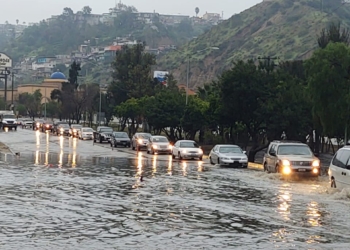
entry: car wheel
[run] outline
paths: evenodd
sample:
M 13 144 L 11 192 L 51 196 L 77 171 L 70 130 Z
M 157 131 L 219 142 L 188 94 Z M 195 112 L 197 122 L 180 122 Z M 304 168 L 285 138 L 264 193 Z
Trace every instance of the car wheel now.
M 331 177 L 331 188 L 336 188 L 336 184 L 335 179 L 334 177 Z
M 199 160 L 202 161 L 202 157 L 203 159 L 202 155 L 200 158 L 199 156 Z
M 220 159 L 218 157 L 217 162 L 217 164 L 220 164 Z
M 172 158 L 173 159 L 177 158 L 176 157 L 173 153 L 174 152 L 171 152 Z
M 135 150 L 134 144 L 132 142 L 132 150 Z
M 179 160 L 183 160 L 182 156 L 181 155 L 179 151 L 178 156 Z
M 99 143 L 102 143 L 102 138 L 100 136 L 99 141 Z
M 114 142 L 114 147 L 117 148 L 119 146 L 115 143 Z
M 267 163 L 264 163 L 264 172 L 270 173 L 269 172 L 267 167 Z
M 211 156 L 210 159 L 210 164 L 213 165 L 214 165 L 214 161 L 213 163 Z

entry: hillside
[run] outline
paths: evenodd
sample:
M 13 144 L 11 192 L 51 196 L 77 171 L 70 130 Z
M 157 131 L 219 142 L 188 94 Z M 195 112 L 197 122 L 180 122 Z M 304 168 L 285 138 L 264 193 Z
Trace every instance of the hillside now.
M 308 57 L 317 46 L 317 37 L 321 29 L 326 27 L 330 21 L 341 22 L 344 27 L 349 27 L 350 17 L 350 6 L 341 0 L 323 0 L 323 7 L 320 0 L 269 0 L 261 3 L 234 16 L 220 24 L 196 39 L 191 41 L 177 51 L 167 54 L 158 60 L 158 69 L 166 70 L 172 72 L 179 83 L 186 83 L 186 59 L 187 55 L 191 55 L 191 63 L 190 86 L 194 88 L 212 80 L 225 69 L 229 68 L 234 60 L 242 59 L 244 60 L 270 56 L 279 57 L 279 60 L 285 60 L 302 59 Z M 213 46 L 219 47 L 219 50 L 206 50 L 200 53 L 196 52 Z
M 93 46 L 97 45 L 102 46 L 107 46 L 112 44 L 116 37 L 126 37 L 130 40 L 136 40 L 145 41 L 152 49 L 162 45 L 180 45 L 205 32 L 211 26 L 205 25 L 199 25 L 193 26 L 190 21 L 183 21 L 178 24 L 167 26 L 155 19 L 151 25 L 137 19 L 136 15 L 131 11 L 126 10 L 119 13 L 112 22 L 91 24 L 88 20 L 93 19 L 93 14 L 87 13 L 78 15 L 73 13 L 70 8 L 65 8 L 64 13 L 51 21 L 43 20 L 39 24 L 27 27 L 20 36 L 15 35 L 7 32 L 15 29 L 15 25 L 6 24 L 4 29 L 7 34 L 0 34 L 0 51 L 5 51 L 17 62 L 27 56 L 52 56 L 56 55 L 69 54 L 73 51 L 78 49 L 78 46 L 89 40 L 89 45 Z

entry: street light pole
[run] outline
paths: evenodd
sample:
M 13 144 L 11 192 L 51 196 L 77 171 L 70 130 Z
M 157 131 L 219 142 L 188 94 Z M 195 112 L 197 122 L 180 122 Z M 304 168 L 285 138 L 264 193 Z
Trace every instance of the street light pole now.
M 12 74 L 11 77 L 12 75 L 11 81 L 12 79 L 12 91 L 11 102 L 11 106 L 13 110 L 14 106 L 14 73 L 12 70 Z
M 45 89 L 45 98 L 44 111 L 44 116 L 46 121 L 46 115 L 47 109 L 46 111 L 47 105 L 46 107 L 47 103 L 47 99 L 46 92 L 46 86 Z
M 188 104 L 188 94 L 189 82 L 189 78 L 190 62 L 190 57 L 188 54 L 187 58 L 188 56 L 187 60 L 188 58 L 187 63 L 187 72 L 186 87 L 186 107 Z
M 101 92 L 102 94 L 101 90 L 101 86 L 99 86 L 100 88 L 100 98 L 99 109 L 98 124 L 101 125 L 100 122 L 101 124 L 101 104 L 102 96 Z

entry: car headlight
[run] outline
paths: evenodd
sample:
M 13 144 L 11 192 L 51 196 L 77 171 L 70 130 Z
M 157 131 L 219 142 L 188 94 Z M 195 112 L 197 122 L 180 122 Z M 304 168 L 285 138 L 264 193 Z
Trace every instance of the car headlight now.
M 291 173 L 291 169 L 290 166 L 288 166 L 284 165 L 282 169 L 282 173 L 288 175 Z
M 282 165 L 285 166 L 290 167 L 290 165 L 291 165 L 289 160 L 282 160 Z
M 151 146 L 155 149 L 157 149 L 159 147 L 156 145 Z
M 187 153 L 187 151 L 186 150 L 182 150 L 182 153 Z
M 172 145 L 168 145 L 168 149 L 172 149 L 174 147 Z
M 223 157 L 223 158 L 220 159 L 224 160 L 231 160 L 229 158 Z
M 46 125 L 46 127 L 49 127 L 49 125 Z
M 318 168 L 315 168 L 311 171 L 315 174 L 318 174 L 319 171 Z
M 65 130 L 62 128 L 60 128 L 60 131 L 63 132 Z
M 202 154 L 203 154 L 203 150 L 201 149 L 199 149 L 199 153 Z
M 318 160 L 314 160 L 312 163 L 312 167 L 319 167 L 320 166 L 320 162 Z
M 143 143 L 143 140 L 142 139 L 138 139 L 138 143 L 141 144 Z
M 40 126 L 40 123 L 36 123 L 37 126 Z

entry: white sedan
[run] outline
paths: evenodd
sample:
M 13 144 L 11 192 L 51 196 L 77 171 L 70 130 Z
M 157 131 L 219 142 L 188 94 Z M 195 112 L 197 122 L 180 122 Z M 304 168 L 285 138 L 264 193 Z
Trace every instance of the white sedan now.
M 248 159 L 245 151 L 242 150 L 239 146 L 235 145 L 216 145 L 211 151 L 209 155 L 210 163 L 213 164 L 217 163 L 218 164 L 222 165 L 239 166 L 245 168 L 247 168 L 248 164 Z
M 84 139 L 88 139 L 92 140 L 93 138 L 93 134 L 94 130 L 92 128 L 88 127 L 83 127 L 79 130 L 78 131 L 78 138 L 84 140 Z
M 197 159 L 202 160 L 203 155 L 203 151 L 198 145 L 195 141 L 189 140 L 180 140 L 176 142 L 172 149 L 172 156 L 174 160 L 177 156 L 180 160 L 185 159 Z

